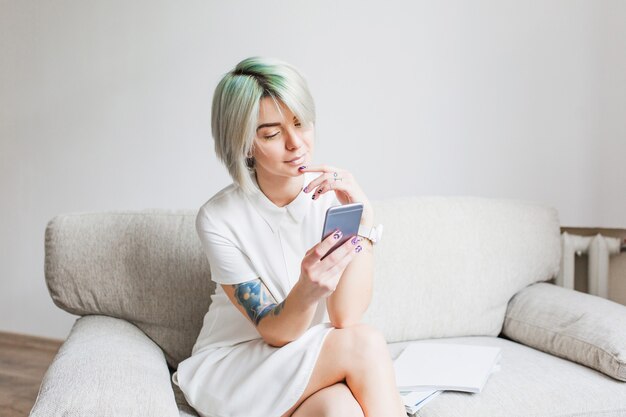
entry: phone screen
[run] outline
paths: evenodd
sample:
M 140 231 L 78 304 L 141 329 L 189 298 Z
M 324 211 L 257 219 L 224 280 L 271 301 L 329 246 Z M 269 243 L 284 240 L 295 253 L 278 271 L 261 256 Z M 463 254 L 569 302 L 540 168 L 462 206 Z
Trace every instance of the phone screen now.
M 344 236 L 320 259 L 323 259 L 348 240 L 357 235 L 360 222 L 363 210 L 363 203 L 353 203 L 344 205 L 331 207 L 327 210 L 321 240 L 325 239 L 325 238 L 337 229 L 341 230 Z

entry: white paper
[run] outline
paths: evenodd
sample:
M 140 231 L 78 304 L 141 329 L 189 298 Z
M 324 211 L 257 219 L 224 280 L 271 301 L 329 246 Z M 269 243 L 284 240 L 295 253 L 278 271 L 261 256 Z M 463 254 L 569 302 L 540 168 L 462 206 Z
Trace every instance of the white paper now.
M 497 364 L 500 358 L 501 350 L 497 347 L 425 342 L 413 342 L 404 350 L 394 362 L 397 386 L 400 391 L 429 390 L 451 390 L 477 393 L 481 391 L 491 373 L 499 369 Z
M 419 409 L 431 400 L 441 393 L 441 391 L 431 390 L 426 390 L 422 391 L 403 392 L 401 393 L 402 399 L 405 405 L 405 409 L 409 414 L 413 414 Z

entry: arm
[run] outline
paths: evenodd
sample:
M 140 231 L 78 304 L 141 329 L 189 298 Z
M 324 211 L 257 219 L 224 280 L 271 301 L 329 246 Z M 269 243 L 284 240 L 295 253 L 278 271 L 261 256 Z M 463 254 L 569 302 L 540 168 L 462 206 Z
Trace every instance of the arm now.
M 342 274 L 355 255 L 354 244 L 348 240 L 323 260 L 321 259 L 341 236 L 340 232 L 330 235 L 308 251 L 302 262 L 300 278 L 284 301 L 278 304 L 260 278 L 242 283 L 231 285 L 221 285 L 232 303 L 255 325 L 260 334 L 267 343 L 274 346 L 281 347 L 302 335 L 309 327 L 320 299 L 326 297 L 336 289 Z
M 373 254 L 371 242 L 366 239 L 362 239 L 358 243 L 362 248 L 358 257 L 345 269 L 336 289 L 328 298 L 327 307 L 332 326 L 340 328 L 358 323 L 369 305 L 372 293 L 373 271 Z M 354 177 L 349 171 L 326 165 L 319 165 L 299 168 L 300 172 L 324 172 L 304 188 L 304 192 L 311 192 L 314 200 L 320 195 L 330 192 L 334 192 L 338 202 L 344 204 L 355 202 L 363 202 L 364 207 L 361 221 L 362 225 L 372 225 L 374 217 L 372 205 L 356 181 Z
M 297 282 L 285 300 L 278 304 L 260 278 L 239 284 L 231 285 L 221 285 L 232 303 L 238 308 L 241 313 L 250 319 L 266 342 L 270 345 L 280 347 L 296 339 L 308 329 L 315 313 L 319 301 L 306 296 Z
M 327 299 L 327 307 L 332 325 L 337 328 L 342 328 L 359 323 L 370 303 L 372 294 L 373 272 L 373 253 L 371 241 L 362 238 L 360 244 L 363 248 L 359 257 L 355 258 L 351 264 L 347 267 L 340 281 L 336 291 Z
M 372 243 L 368 239 L 360 238 L 359 244 L 362 248 L 360 255 L 354 258 L 345 270 L 338 284 L 336 291 L 329 296 L 327 302 L 327 307 L 332 325 L 337 328 L 342 328 L 359 323 L 370 303 L 372 294 L 374 262 L 373 247 Z M 361 223 L 370 225 L 374 222 L 365 217 Z

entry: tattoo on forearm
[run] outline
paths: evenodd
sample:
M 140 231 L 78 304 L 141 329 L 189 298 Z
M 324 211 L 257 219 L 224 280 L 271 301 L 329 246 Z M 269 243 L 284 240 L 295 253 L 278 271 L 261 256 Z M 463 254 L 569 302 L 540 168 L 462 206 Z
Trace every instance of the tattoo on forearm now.
M 265 317 L 270 313 L 275 316 L 279 315 L 284 306 L 285 301 L 276 305 L 275 301 L 263 286 L 260 279 L 249 281 L 249 282 L 233 285 L 235 291 L 234 295 L 240 305 L 242 305 L 252 322 L 256 325 Z

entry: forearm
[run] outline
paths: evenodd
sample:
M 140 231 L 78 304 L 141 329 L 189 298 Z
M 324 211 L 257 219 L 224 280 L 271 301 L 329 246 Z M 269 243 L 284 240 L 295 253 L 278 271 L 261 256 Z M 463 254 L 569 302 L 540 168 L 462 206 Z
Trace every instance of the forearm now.
M 331 324 L 337 328 L 343 328 L 358 323 L 367 309 L 371 300 L 374 264 L 374 257 L 372 245 L 368 239 L 363 238 L 359 244 L 364 249 L 351 262 L 346 268 L 335 291 L 327 298 L 327 307 Z
M 258 323 L 257 328 L 264 340 L 270 345 L 280 347 L 298 338 L 309 328 L 315 313 L 319 301 L 308 299 L 302 291 L 300 286 L 297 283 L 284 301 L 276 305 L 262 317 Z

